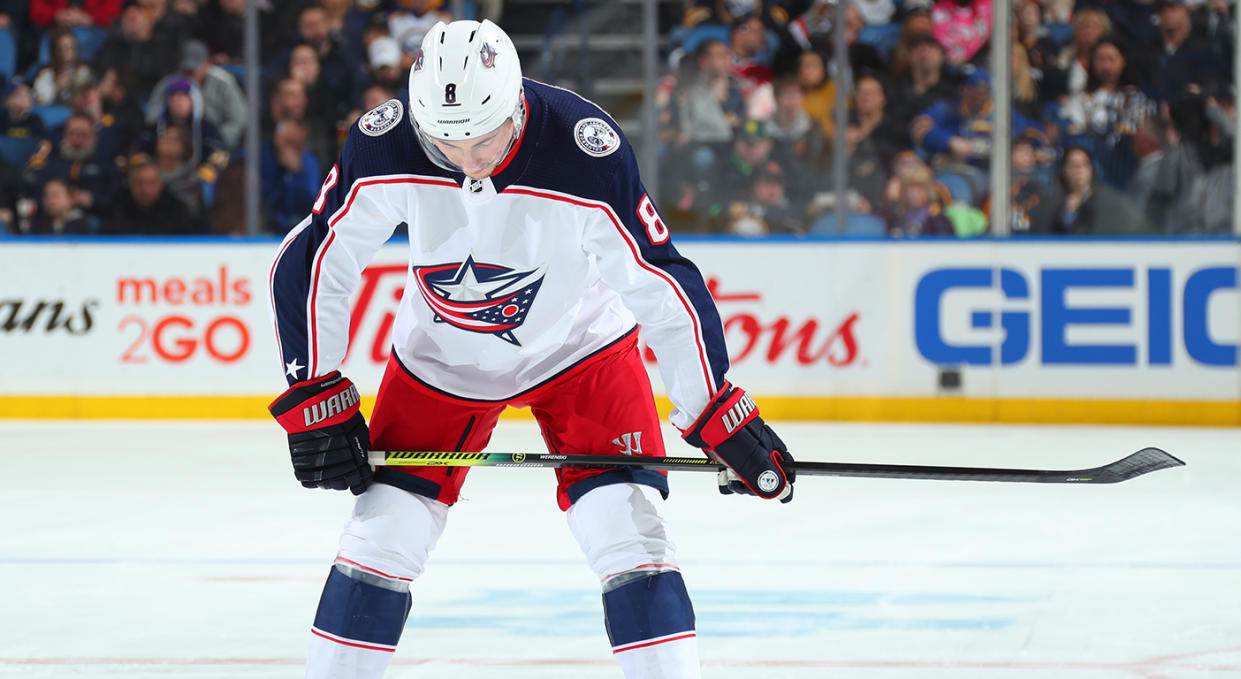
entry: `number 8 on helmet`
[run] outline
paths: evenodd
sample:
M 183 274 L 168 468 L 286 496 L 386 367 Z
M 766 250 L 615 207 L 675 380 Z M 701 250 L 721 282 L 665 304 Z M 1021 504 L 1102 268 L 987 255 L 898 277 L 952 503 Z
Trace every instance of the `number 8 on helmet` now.
M 409 76 L 411 119 L 420 143 L 430 159 L 445 170 L 481 177 L 504 157 L 520 136 L 525 119 L 522 73 L 516 50 L 510 38 L 493 22 L 486 20 L 482 22 L 459 21 L 451 24 L 438 23 L 426 35 Z

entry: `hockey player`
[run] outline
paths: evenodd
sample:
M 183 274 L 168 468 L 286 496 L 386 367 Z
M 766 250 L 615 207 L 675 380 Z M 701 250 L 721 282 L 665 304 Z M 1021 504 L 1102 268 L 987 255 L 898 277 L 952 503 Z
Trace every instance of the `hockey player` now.
M 638 323 L 655 353 L 684 439 L 727 465 L 720 490 L 789 501 L 794 478 L 783 467 L 792 458 L 743 390 L 726 382 L 727 357 L 720 320 L 699 271 L 673 248 L 668 230 L 641 184 L 632 149 L 607 113 L 572 92 L 524 79 L 510 38 L 492 22 L 457 21 L 432 27 L 410 71 L 408 97 L 388 101 L 359 118 L 308 216 L 284 238 L 269 276 L 277 339 L 289 388 L 270 407 L 286 431 L 296 477 L 304 486 L 351 490 L 358 497 L 327 580 L 312 629 L 307 677 L 380 677 L 390 660 L 411 607 L 410 584 L 422 571 L 467 475 L 467 468 L 368 467 L 367 449 L 482 451 L 505 407 L 531 407 L 550 451 L 559 453 L 665 455 L 651 389 L 636 343 Z M 699 677 L 693 613 L 663 518 L 667 475 L 649 469 L 558 469 L 557 500 L 602 588 L 606 625 L 616 659 L 627 677 Z M 367 263 L 400 223 L 408 224 L 411 269 L 393 329 L 393 350 L 368 427 L 358 408 L 358 389 L 337 371 L 348 344 L 349 300 Z

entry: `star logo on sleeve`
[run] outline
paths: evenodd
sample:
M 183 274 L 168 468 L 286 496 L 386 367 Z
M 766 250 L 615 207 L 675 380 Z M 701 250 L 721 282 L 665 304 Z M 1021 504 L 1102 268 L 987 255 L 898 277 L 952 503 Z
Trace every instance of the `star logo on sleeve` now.
M 521 271 L 499 265 L 474 262 L 471 254 L 465 261 L 413 268 L 419 291 L 433 312 L 435 323 L 446 323 L 465 331 L 494 335 L 516 346 L 521 344 L 512 332 L 524 323 L 545 275 L 544 267 L 533 270 Z
M 297 379 L 301 370 L 305 368 L 299 364 L 296 357 L 290 362 L 286 363 L 286 375 Z

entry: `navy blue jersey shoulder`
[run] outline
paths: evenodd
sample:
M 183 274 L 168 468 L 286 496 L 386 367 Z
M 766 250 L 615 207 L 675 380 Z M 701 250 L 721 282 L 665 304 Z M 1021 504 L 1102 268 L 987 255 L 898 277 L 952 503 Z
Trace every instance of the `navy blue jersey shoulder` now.
M 564 193 L 595 201 L 612 202 L 615 195 L 614 175 L 618 172 L 631 173 L 636 181 L 638 171 L 633 150 L 618 124 L 599 106 L 568 90 L 526 79 L 525 91 L 532 129 L 526 131 L 536 147 L 515 183 Z M 592 155 L 585 150 L 578 138 L 577 130 L 579 122 L 591 119 L 603 120 L 615 136 L 614 144 L 597 152 L 604 155 Z
M 507 168 L 493 177 L 498 190 L 516 184 L 555 191 L 607 203 L 616 193 L 612 175 L 618 171 L 638 173 L 632 149 L 615 121 L 597 105 L 570 91 L 525 78 L 524 88 L 529 115 L 521 146 Z M 366 114 L 351 127 L 338 164 L 342 186 L 347 187 L 357 180 L 375 176 L 406 174 L 451 178 L 459 182 L 463 180 L 463 174 L 448 171 L 434 164 L 422 149 L 410 117 L 407 93 L 395 99 L 400 111 L 398 119 L 380 132 L 367 131 Z M 591 118 L 605 121 L 616 136 L 615 148 L 608 148 L 606 155 L 593 156 L 584 151 L 575 138 L 575 128 L 579 122 Z
M 419 142 L 410 117 L 408 97 L 403 93 L 397 98 L 378 107 L 375 112 L 395 101 L 399 107 L 398 119 L 393 122 L 384 123 L 377 127 L 372 125 L 369 132 L 364 130 L 367 118 L 373 111 L 363 115 L 351 128 L 341 152 L 338 166 L 343 184 L 347 186 L 357 179 L 375 176 L 403 174 L 450 177 L 450 173 L 436 165 L 427 157 Z
M 701 323 L 700 327 L 716 386 L 722 385 L 729 363 L 718 312 L 701 274 L 693 262 L 681 255 L 672 243 L 671 235 L 642 183 L 634 151 L 615 120 L 595 104 L 570 91 L 526 79 L 525 92 L 530 114 L 526 135 L 510 167 L 498 175 L 497 190 L 513 184 L 556 192 L 607 205 L 636 249 L 636 255 L 645 265 L 655 267 L 671 277 L 687 295 Z M 617 252 L 615 256 L 630 256 L 627 250 Z

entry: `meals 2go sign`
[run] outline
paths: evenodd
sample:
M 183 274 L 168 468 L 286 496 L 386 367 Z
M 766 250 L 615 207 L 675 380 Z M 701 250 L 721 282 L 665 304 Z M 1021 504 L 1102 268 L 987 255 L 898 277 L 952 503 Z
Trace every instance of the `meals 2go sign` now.
M 1238 365 L 1237 311 L 1238 266 L 1217 265 L 1176 268 L 1161 266 L 1083 267 L 946 267 L 928 271 L 917 280 L 914 296 L 914 331 L 918 352 L 929 362 L 941 365 L 1013 365 L 1029 359 L 1045 366 L 1172 365 L 1178 344 L 1192 361 L 1204 366 L 1233 367 Z

